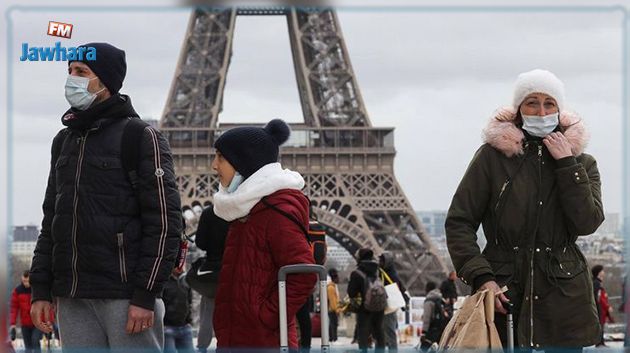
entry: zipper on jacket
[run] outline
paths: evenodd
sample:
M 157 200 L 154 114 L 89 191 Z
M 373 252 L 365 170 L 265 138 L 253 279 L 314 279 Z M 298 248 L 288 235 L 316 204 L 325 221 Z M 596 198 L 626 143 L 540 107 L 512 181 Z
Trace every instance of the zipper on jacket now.
M 499 194 L 497 202 L 495 206 L 495 217 L 499 218 L 498 213 L 498 211 L 501 201 L 503 195 L 505 191 L 507 186 L 509 185 L 510 181 L 509 177 L 508 177 L 502 186 Z M 498 221 L 498 219 L 495 226 L 495 234 L 496 232 L 495 239 L 495 245 L 498 246 L 499 244 Z
M 75 298 L 78 284 L 78 275 L 77 264 L 78 256 L 77 239 L 78 217 L 78 209 L 79 187 L 82 166 L 85 153 L 85 148 L 87 136 L 89 135 L 89 131 L 76 140 L 79 145 L 79 153 L 75 178 L 75 183 L 73 203 L 73 212 L 72 235 L 72 270 L 73 278 L 70 296 Z
M 534 319 L 533 315 L 534 307 L 534 263 L 535 249 L 532 248 L 531 252 L 530 267 L 530 335 L 530 346 L 534 349 Z M 540 144 L 538 144 L 538 150 L 537 154 L 538 158 L 538 175 L 539 179 L 538 192 L 538 203 L 535 229 L 534 234 L 534 239 L 536 236 L 538 231 L 542 204 L 541 196 L 542 180 L 542 158 L 543 146 Z M 535 247 L 535 241 L 533 245 Z
M 124 251 L 124 236 L 122 232 L 121 233 L 117 233 L 117 241 L 119 256 L 119 265 L 121 277 L 121 281 L 123 282 L 127 282 L 126 263 L 126 261 Z

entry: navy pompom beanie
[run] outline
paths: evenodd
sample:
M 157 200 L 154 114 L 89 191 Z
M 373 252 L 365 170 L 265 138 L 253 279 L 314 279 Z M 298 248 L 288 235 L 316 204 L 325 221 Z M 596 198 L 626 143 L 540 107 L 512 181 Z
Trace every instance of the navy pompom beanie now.
M 237 127 L 223 132 L 215 142 L 214 146 L 233 167 L 239 173 L 246 179 L 262 167 L 270 163 L 278 162 L 279 146 L 288 140 L 291 131 L 288 125 L 282 119 L 273 119 L 264 128 L 254 127 Z

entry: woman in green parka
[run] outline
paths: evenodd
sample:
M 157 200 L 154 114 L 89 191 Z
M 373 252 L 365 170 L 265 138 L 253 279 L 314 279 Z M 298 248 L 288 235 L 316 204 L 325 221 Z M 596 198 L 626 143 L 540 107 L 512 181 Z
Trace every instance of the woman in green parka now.
M 495 322 L 503 342 L 506 343 L 505 306 L 508 301 L 513 304 L 516 346 L 523 349 L 580 349 L 598 342 L 600 328 L 593 293 L 593 286 L 585 259 L 575 243 L 578 237 L 592 234 L 604 220 L 600 178 L 595 159 L 583 152 L 589 137 L 579 116 L 564 109 L 564 84 L 552 73 L 543 69 L 521 73 L 516 81 L 512 106 L 498 110 L 483 132 L 484 144 L 477 150 L 453 198 L 445 223 L 448 249 L 457 272 L 463 281 L 475 290 L 489 289 L 497 294 Z M 475 240 L 480 223 L 487 239 L 487 246 L 481 251 Z M 509 290 L 499 293 L 504 285 Z

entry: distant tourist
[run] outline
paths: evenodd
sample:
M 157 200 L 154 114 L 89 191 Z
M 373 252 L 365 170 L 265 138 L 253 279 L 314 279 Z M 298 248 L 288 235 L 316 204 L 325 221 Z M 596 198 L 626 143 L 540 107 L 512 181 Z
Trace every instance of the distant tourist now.
M 384 330 L 385 344 L 390 352 L 396 351 L 398 348 L 398 310 L 384 315 Z M 409 298 L 406 293 L 406 289 L 399 276 L 395 266 L 394 257 L 391 252 L 383 252 L 379 257 L 379 265 L 381 268 L 393 282 L 397 284 L 401 293 L 402 293 L 406 303 L 409 303 Z
M 19 325 L 23 340 L 26 353 L 37 352 L 41 352 L 40 340 L 42 339 L 43 333 L 34 325 L 30 315 L 31 307 L 31 288 L 29 280 L 29 271 L 24 271 L 21 278 L 21 283 L 12 291 L 10 303 L 10 328 L 12 341 L 16 336 L 16 329 L 19 319 Z
M 454 305 L 457 301 L 458 297 L 457 288 L 455 282 L 457 278 L 457 275 L 455 271 L 451 271 L 449 274 L 447 279 L 443 281 L 440 287 L 440 290 L 446 304 L 446 308 L 452 318 L 454 311 Z
M 357 268 L 351 274 L 347 289 L 347 293 L 350 298 L 361 297 L 361 304 L 357 311 L 356 318 L 356 332 L 359 348 L 362 353 L 367 352 L 370 336 L 375 340 L 375 349 L 382 350 L 385 348 L 384 325 L 384 312 L 386 304 L 386 294 L 384 305 L 382 302 L 382 296 L 373 294 L 379 294 L 378 287 L 379 285 L 384 288 L 379 275 L 379 265 L 374 258 L 374 254 L 372 250 L 367 248 L 363 248 L 358 251 L 358 263 Z
M 445 328 L 450 318 L 443 295 L 434 282 L 427 282 L 425 289 L 426 295 L 423 307 L 421 343 L 420 348 L 426 352 L 434 344 L 439 344 L 440 339 Z
M 336 342 L 338 338 L 339 313 L 341 312 L 340 301 L 338 287 L 339 279 L 339 275 L 337 269 L 331 268 L 328 272 L 330 279 L 327 285 L 328 310 L 329 322 L 329 338 L 330 342 Z
M 604 341 L 603 330 L 606 323 L 613 323 L 614 321 L 612 314 L 613 309 L 609 303 L 608 295 L 603 285 L 605 274 L 603 266 L 598 264 L 592 267 L 591 271 L 593 280 L 593 284 L 595 300 L 602 332 L 600 336 L 600 340 L 596 346 L 601 347 L 607 347 Z

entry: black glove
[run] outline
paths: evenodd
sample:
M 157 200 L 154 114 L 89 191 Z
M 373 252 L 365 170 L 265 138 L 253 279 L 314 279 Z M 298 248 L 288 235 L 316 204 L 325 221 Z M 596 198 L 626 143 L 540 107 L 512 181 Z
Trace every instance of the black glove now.
M 10 339 L 11 341 L 15 341 L 16 339 L 16 329 L 15 327 L 11 327 L 10 332 Z

